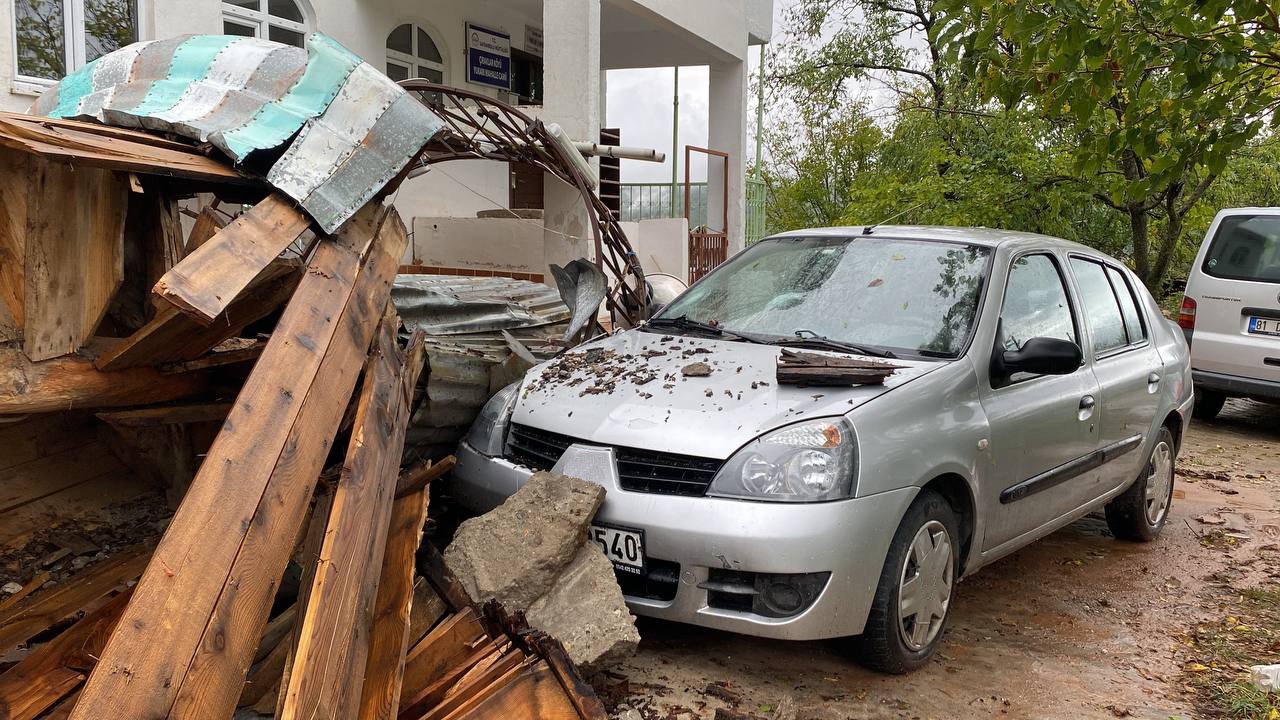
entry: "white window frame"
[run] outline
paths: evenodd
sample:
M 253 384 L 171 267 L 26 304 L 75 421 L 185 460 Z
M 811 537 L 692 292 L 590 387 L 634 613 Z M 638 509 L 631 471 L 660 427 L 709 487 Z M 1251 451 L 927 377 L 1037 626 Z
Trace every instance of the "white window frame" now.
M 413 21 L 406 21 L 393 26 L 391 32 L 406 24 L 411 26 L 411 47 L 412 53 L 408 54 L 393 50 L 386 46 L 386 41 L 384 37 L 384 48 L 386 55 L 386 62 L 407 69 L 407 78 L 418 78 L 417 67 L 422 66 L 438 71 L 441 75 L 441 84 L 448 84 L 449 79 L 447 65 L 448 53 L 438 36 L 429 26 Z M 440 54 L 443 62 L 435 62 L 418 56 L 418 30 L 422 31 L 432 40 Z M 390 37 L 389 31 L 386 38 Z
M 269 28 L 273 26 L 307 35 L 315 25 L 315 14 L 309 3 L 304 0 L 291 0 L 302 14 L 303 19 L 301 23 L 272 15 L 266 10 L 253 10 L 226 2 L 222 2 L 223 19 L 242 25 L 252 25 L 255 29 L 255 37 L 269 40 Z M 267 0 L 258 0 L 261 9 Z
M 87 64 L 87 54 L 85 40 L 85 15 L 84 6 L 85 0 L 62 0 L 63 13 L 64 66 L 67 76 Z M 39 94 L 56 84 L 61 79 L 50 79 L 21 74 L 18 44 L 16 0 L 9 0 L 9 6 L 11 22 L 10 35 L 10 45 L 13 61 L 13 91 L 24 94 Z M 134 6 L 136 29 L 139 41 L 143 38 L 142 19 L 144 15 L 143 6 L 144 0 L 134 0 Z

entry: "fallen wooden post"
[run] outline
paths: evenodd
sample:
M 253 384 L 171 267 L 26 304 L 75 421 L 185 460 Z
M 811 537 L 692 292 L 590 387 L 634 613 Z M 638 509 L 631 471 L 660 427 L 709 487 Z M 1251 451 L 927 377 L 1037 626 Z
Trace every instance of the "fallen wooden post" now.
M 165 374 L 154 368 L 135 368 L 110 372 L 99 371 L 94 365 L 92 358 L 81 355 L 68 355 L 39 362 L 31 362 L 19 348 L 0 348 L 0 416 L 87 409 L 126 407 L 177 400 L 197 394 L 205 388 L 205 378 L 199 373 Z

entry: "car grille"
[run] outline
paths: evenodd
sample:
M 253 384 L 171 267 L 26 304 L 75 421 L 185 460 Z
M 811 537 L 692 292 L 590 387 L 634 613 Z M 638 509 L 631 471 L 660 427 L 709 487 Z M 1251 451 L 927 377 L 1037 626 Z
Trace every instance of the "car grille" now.
M 614 447 L 621 485 L 626 491 L 688 496 L 703 496 L 724 461 L 714 459 L 622 447 Z M 568 436 L 513 423 L 508 436 L 506 455 L 507 459 L 535 470 L 550 470 L 569 446 L 580 441 Z

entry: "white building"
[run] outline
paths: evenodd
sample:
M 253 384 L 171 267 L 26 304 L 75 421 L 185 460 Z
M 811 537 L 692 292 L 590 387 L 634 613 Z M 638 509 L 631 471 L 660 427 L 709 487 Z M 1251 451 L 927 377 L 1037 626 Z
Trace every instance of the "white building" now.
M 255 35 L 301 46 L 306 32 L 325 32 L 394 78 L 421 77 L 509 101 L 544 121 L 558 123 L 574 140 L 598 141 L 603 119 L 607 69 L 709 66 L 708 147 L 729 154 L 727 174 L 720 163 L 708 163 L 708 224 L 714 231 L 726 215 L 729 253 L 743 245 L 744 226 L 749 46 L 769 41 L 773 0 L 0 0 L 0 29 L 9 40 L 0 45 L 0 109 L 24 111 L 51 82 L 100 55 L 130 41 L 197 33 Z M 425 266 L 541 276 L 547 264 L 590 255 L 586 215 L 576 191 L 549 177 L 542 183 L 501 162 L 469 161 L 446 164 L 406 184 L 395 201 L 403 216 L 413 218 L 414 242 L 405 263 Z M 687 233 L 682 220 L 625 225 L 647 270 L 687 271 Z M 544 215 L 530 219 L 477 218 L 477 212 L 512 206 L 536 209 L 540 204 Z M 612 118 L 626 145 L 627 118 Z M 655 94 L 651 101 L 669 106 L 671 98 Z

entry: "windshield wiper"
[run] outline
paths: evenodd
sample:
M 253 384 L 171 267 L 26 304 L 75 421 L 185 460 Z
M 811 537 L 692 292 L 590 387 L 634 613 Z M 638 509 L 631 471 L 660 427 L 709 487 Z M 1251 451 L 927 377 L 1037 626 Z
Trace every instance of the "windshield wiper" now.
M 672 318 L 656 318 L 648 320 L 645 325 L 649 327 L 660 328 L 669 328 L 677 330 L 700 332 L 727 339 L 739 340 L 754 343 L 763 343 L 761 339 L 725 329 L 717 325 L 694 320 L 682 315 Z
M 887 350 L 873 348 L 831 339 L 807 330 L 797 330 L 794 338 L 781 338 L 770 343 L 781 346 L 805 347 L 855 353 L 876 357 L 891 359 L 897 358 L 895 354 Z

